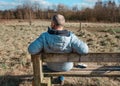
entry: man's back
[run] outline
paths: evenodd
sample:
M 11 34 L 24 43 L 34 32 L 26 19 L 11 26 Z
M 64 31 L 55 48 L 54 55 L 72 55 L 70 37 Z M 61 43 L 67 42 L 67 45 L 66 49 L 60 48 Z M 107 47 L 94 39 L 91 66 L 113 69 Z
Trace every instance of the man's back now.
M 37 54 L 35 53 L 40 52 L 40 50 L 46 53 L 65 53 L 76 52 L 80 54 L 83 54 L 88 52 L 88 46 L 86 45 L 87 44 L 77 38 L 72 32 L 66 30 L 62 30 L 60 31 L 54 30 L 49 28 L 47 32 L 41 34 L 41 36 L 32 43 L 31 44 L 29 47 L 29 49 L 28 49 L 31 54 Z M 69 71 L 71 68 L 72 70 L 73 64 L 72 62 L 65 62 L 63 63 L 48 63 L 48 68 L 52 69 L 50 70 L 59 71 Z
M 77 36 L 76 36 L 71 32 L 63 29 L 65 23 L 65 19 L 63 15 L 57 14 L 58 15 L 54 15 L 52 18 L 51 24 L 51 28 L 48 28 L 48 31 L 44 33 L 41 34 L 35 41 L 31 43 L 28 49 L 29 53 L 32 54 L 37 54 L 41 52 L 42 51 L 46 53 L 65 53 L 76 52 L 80 54 L 83 54 L 88 53 L 88 48 L 87 44 L 77 38 Z M 68 71 L 73 68 L 73 63 L 71 62 L 64 62 L 60 63 L 48 63 L 48 68 L 55 71 Z

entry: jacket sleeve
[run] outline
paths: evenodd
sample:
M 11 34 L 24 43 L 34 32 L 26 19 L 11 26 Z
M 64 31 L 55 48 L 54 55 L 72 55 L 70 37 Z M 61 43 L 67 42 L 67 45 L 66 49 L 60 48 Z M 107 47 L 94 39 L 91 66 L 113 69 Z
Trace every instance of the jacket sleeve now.
M 33 55 L 39 53 L 43 48 L 43 37 L 44 36 L 40 35 L 39 38 L 38 38 L 30 44 L 28 48 L 28 52 Z
M 87 44 L 85 43 L 81 40 L 75 35 L 73 33 L 72 38 L 72 45 L 71 43 L 72 47 L 73 51 L 74 51 L 80 54 L 84 54 L 88 53 L 88 49 L 89 51 Z

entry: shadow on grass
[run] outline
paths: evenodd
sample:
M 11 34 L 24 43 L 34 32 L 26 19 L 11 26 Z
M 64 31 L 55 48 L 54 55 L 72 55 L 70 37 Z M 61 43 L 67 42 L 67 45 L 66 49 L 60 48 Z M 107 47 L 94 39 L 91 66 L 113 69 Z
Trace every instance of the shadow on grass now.
M 31 75 L 14 75 L 16 76 L 12 75 L 7 75 L 3 76 L 0 76 L 0 86 L 21 86 L 19 85 L 25 82 L 28 83 L 26 82 L 31 83 L 32 82 L 33 76 Z M 28 84 L 27 86 L 29 86 Z

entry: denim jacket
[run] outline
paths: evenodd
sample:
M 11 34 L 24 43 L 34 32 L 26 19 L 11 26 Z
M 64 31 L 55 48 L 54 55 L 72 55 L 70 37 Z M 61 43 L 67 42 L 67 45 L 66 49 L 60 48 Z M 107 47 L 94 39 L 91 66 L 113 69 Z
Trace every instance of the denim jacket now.
M 81 40 L 73 33 L 67 30 L 57 31 L 59 30 L 54 30 L 50 28 L 48 28 L 48 31 L 43 33 L 34 41 L 29 45 L 28 50 L 30 54 L 36 54 L 42 51 L 46 53 L 65 53 L 76 52 L 80 54 L 84 54 L 88 53 L 88 47 L 86 43 L 85 43 Z M 73 65 L 73 62 L 62 62 L 58 63 L 59 62 L 55 63 L 46 63 L 48 64 L 48 68 L 54 71 L 70 71 L 68 70 L 72 69 Z

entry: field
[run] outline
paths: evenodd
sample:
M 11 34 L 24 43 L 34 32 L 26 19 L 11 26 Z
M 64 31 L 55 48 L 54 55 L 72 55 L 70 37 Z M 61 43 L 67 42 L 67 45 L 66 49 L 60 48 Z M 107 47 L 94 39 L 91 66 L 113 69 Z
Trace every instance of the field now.
M 28 22 L 24 21 L 12 20 L 10 21 L 1 21 L 0 24 L 0 86 L 32 86 L 31 84 L 32 76 L 31 76 L 33 72 L 32 69 L 30 56 L 27 50 L 28 45 L 43 32 L 46 31 L 47 31 L 47 27 L 50 26 L 50 21 L 44 21 L 46 20 L 41 21 L 39 20 L 35 20 L 33 21 L 31 27 Z M 80 29 L 80 23 L 78 22 L 67 22 L 65 25 L 65 29 L 67 29 L 75 33 L 79 38 L 83 40 L 88 44 L 89 48 L 89 52 L 120 52 L 120 24 L 118 23 L 82 23 Z M 108 77 L 102 78 L 78 78 L 68 77 L 70 78 L 66 78 L 65 85 L 66 86 L 120 86 L 120 78 L 106 78 Z

